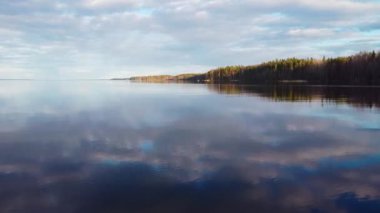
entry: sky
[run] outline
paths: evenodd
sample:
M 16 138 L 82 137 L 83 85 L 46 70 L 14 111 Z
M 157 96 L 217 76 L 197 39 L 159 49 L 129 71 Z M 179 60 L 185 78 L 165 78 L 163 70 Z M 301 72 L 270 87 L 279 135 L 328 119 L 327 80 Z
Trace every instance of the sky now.
M 203 72 L 213 68 L 229 65 L 251 65 L 278 58 L 297 57 L 330 57 L 348 55 L 363 51 L 380 50 L 380 0 L 205 0 L 38 0 L 0 0 L 0 78 L 61 79 L 98 79 L 141 75 L 168 74 Z

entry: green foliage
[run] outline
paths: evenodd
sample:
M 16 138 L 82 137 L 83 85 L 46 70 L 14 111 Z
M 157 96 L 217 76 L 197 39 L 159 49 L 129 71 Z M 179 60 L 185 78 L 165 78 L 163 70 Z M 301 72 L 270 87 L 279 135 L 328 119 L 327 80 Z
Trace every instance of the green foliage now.
M 306 82 L 314 84 L 336 85 L 341 84 L 376 85 L 380 85 L 380 52 L 364 52 L 348 57 L 326 58 L 319 60 L 311 58 L 303 59 L 291 58 L 271 61 L 257 65 L 245 66 L 231 66 L 223 67 L 211 70 L 204 74 L 186 74 L 175 76 L 166 76 L 168 75 L 158 76 L 134 77 L 131 80 L 146 81 L 180 81 L 203 82 L 230 83 L 259 84 L 275 84 L 283 82 Z
M 305 82 L 319 84 L 351 84 L 380 85 L 380 53 L 372 52 L 364 52 L 353 56 L 332 58 L 318 60 L 311 58 L 303 59 L 291 58 L 271 61 L 257 65 L 251 66 L 231 66 L 214 69 L 206 73 L 204 79 L 210 82 L 235 82 L 244 83 L 267 84 L 269 83 L 274 84 L 282 82 Z

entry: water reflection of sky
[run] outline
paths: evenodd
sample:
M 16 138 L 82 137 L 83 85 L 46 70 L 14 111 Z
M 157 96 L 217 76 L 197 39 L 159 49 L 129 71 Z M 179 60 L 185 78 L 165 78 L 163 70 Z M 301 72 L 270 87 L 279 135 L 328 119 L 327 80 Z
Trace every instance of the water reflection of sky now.
M 246 96 L 217 94 L 204 85 L 179 84 L 135 84 L 124 82 L 95 81 L 91 82 L 13 82 L 3 82 L 0 88 L 0 211 L 21 212 L 243 212 L 257 211 L 262 212 L 378 212 L 380 208 L 380 130 L 380 111 L 367 108 L 359 108 L 344 104 L 323 105 L 317 100 L 310 102 L 275 102 L 256 95 Z

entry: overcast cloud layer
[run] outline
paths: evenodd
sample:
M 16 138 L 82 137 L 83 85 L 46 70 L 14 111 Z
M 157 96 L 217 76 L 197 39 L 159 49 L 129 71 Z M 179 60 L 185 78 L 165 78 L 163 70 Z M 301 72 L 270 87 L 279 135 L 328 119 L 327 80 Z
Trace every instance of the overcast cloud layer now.
M 346 55 L 365 50 L 378 50 L 380 46 L 380 2 L 376 0 L 241 0 L 237 1 L 227 0 L 155 0 L 18 0 L 18 1 L 0 1 L 0 78 L 40 78 L 47 79 L 127 77 L 133 75 L 158 74 L 165 73 L 202 72 L 214 67 L 237 64 L 254 64 L 277 58 L 294 57 L 313 57 Z

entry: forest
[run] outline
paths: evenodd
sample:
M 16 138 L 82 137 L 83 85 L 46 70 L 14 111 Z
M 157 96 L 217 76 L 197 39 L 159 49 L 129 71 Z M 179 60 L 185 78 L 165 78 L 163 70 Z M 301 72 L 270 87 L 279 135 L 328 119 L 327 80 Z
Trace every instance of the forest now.
M 271 61 L 256 65 L 244 66 L 240 65 L 223 67 L 211 70 L 203 74 L 185 74 L 174 76 L 166 75 L 133 77 L 129 80 L 137 81 L 154 82 L 177 81 L 199 82 L 212 83 L 227 83 L 250 84 L 268 84 L 291 83 L 301 83 L 331 85 L 380 85 L 380 52 L 362 52 L 355 55 L 344 57 L 315 59 L 311 58 L 302 59 L 292 58 Z

